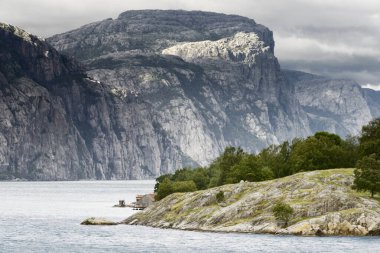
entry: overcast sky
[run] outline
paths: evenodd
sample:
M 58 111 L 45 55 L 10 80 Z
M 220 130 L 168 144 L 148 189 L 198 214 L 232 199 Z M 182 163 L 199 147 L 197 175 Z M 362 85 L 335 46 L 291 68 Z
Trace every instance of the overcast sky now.
M 50 0 L 0 0 L 0 22 L 4 22 L 19 26 L 34 34 L 44 37 L 74 29 L 88 23 L 111 17 L 115 18 L 123 11 L 133 9 L 170 9 L 203 10 L 243 15 L 254 19 L 274 31 L 276 46 L 275 52 L 283 68 L 302 70 L 312 73 L 326 75 L 334 77 L 354 79 L 361 84 L 380 89 L 380 0 L 151 0 Z

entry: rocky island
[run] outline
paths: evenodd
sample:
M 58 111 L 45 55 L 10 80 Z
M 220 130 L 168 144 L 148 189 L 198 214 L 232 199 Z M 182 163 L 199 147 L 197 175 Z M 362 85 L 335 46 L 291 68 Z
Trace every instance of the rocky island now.
M 303 172 L 290 176 L 274 180 L 259 182 L 241 182 L 237 184 L 231 184 L 196 192 L 172 194 L 143 211 L 136 213 L 121 223 L 133 225 L 143 225 L 155 227 L 205 231 L 226 232 L 260 233 L 306 235 L 380 235 L 380 206 L 378 200 L 369 197 L 368 193 L 359 193 L 351 188 L 354 178 L 352 169 L 333 169 L 320 171 Z M 280 201 L 288 204 L 293 208 L 294 212 L 287 227 L 285 227 L 273 216 L 272 207 Z M 218 203 L 216 195 L 220 192 L 224 193 L 224 200 Z

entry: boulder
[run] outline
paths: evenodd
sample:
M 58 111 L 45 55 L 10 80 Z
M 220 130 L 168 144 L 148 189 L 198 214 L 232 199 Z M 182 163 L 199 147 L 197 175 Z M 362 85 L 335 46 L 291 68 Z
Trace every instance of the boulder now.
M 92 217 L 90 218 L 88 218 L 81 222 L 81 225 L 116 225 L 119 223 L 111 221 L 104 218 L 100 218 Z

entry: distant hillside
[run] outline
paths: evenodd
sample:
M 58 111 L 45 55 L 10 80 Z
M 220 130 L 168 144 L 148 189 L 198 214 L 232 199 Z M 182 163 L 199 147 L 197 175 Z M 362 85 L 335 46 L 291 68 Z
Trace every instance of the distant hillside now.
M 380 117 L 380 91 L 377 91 L 369 89 L 363 89 L 371 111 L 371 113 L 375 118 Z
M 366 89 L 362 89 L 358 83 L 352 80 L 340 79 L 333 79 L 321 76 L 314 75 L 302 72 L 285 70 L 283 72 L 290 83 L 294 84 L 295 88 L 295 94 L 303 109 L 307 114 L 311 131 L 327 131 L 341 135 L 339 136 L 357 135 L 362 126 L 368 123 L 368 120 L 374 117 L 378 117 L 377 111 L 380 107 L 380 103 L 370 100 L 372 97 L 367 96 Z

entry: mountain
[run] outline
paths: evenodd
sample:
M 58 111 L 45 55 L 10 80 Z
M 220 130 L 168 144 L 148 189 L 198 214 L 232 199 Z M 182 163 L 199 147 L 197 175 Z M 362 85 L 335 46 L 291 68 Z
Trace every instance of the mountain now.
M 52 45 L 63 53 L 79 58 L 88 68 L 87 74 L 96 80 L 106 83 L 121 92 L 132 92 L 151 105 L 168 135 L 190 159 L 201 165 L 207 164 L 228 145 L 241 146 L 250 151 L 257 151 L 270 144 L 277 143 L 298 136 L 305 136 L 311 132 L 308 126 L 307 117 L 294 97 L 294 87 L 285 81 L 274 53 L 274 44 L 272 32 L 264 26 L 256 24 L 252 19 L 237 16 L 203 12 L 171 11 L 130 11 L 123 13 L 115 20 L 110 19 L 88 25 L 73 31 L 54 36 L 48 40 Z M 188 48 L 186 57 L 178 52 L 179 48 Z
M 371 89 L 363 89 L 364 93 L 370 109 L 372 116 L 378 118 L 376 117 L 380 117 L 380 91 L 376 91 Z
M 166 136 L 161 125 L 156 121 L 149 104 L 131 94 L 114 92 L 110 87 L 88 77 L 77 62 L 60 54 L 48 44 L 18 28 L 0 23 L 0 106 L 2 113 L 0 117 L 0 174 L 3 179 L 10 179 L 15 177 L 33 180 L 57 180 L 98 179 L 150 178 L 174 168 L 182 166 L 182 153 Z
M 275 55 L 273 35 L 270 30 L 251 19 L 239 16 L 197 11 L 144 10 L 123 12 L 117 19 L 109 19 L 86 25 L 78 29 L 54 36 L 44 41 L 18 28 L 3 23 L 0 27 L 0 105 L 4 113 L 0 117 L 0 178 L 20 177 L 33 180 L 132 179 L 152 178 L 185 166 L 207 165 L 228 145 L 239 146 L 254 153 L 264 147 L 297 137 L 304 137 L 320 130 L 326 130 L 344 135 L 358 133 L 362 125 L 376 115 L 378 106 L 375 98 L 352 81 L 333 80 L 300 72 L 282 71 Z
M 297 71 L 283 71 L 289 82 L 295 85 L 295 96 L 308 116 L 310 127 L 313 132 L 322 131 L 327 131 L 336 133 L 342 136 L 353 135 L 359 134 L 362 126 L 368 123 L 373 117 L 377 117 L 375 111 L 380 109 L 380 103 L 375 104 L 376 98 L 372 104 L 367 96 L 365 91 L 359 84 L 352 80 L 335 79 L 319 76 Z
M 78 29 L 54 36 L 47 40 L 63 53 L 75 56 L 78 60 L 86 60 L 91 59 L 111 53 L 118 53 L 126 51 L 130 51 L 140 53 L 161 53 L 161 51 L 180 42 L 198 41 L 205 40 L 216 40 L 235 35 L 238 32 L 254 32 L 273 50 L 274 46 L 273 33 L 267 28 L 258 24 L 253 20 L 245 17 L 208 12 L 196 11 L 162 10 L 135 10 L 121 13 L 117 19 L 108 19 L 86 25 Z

